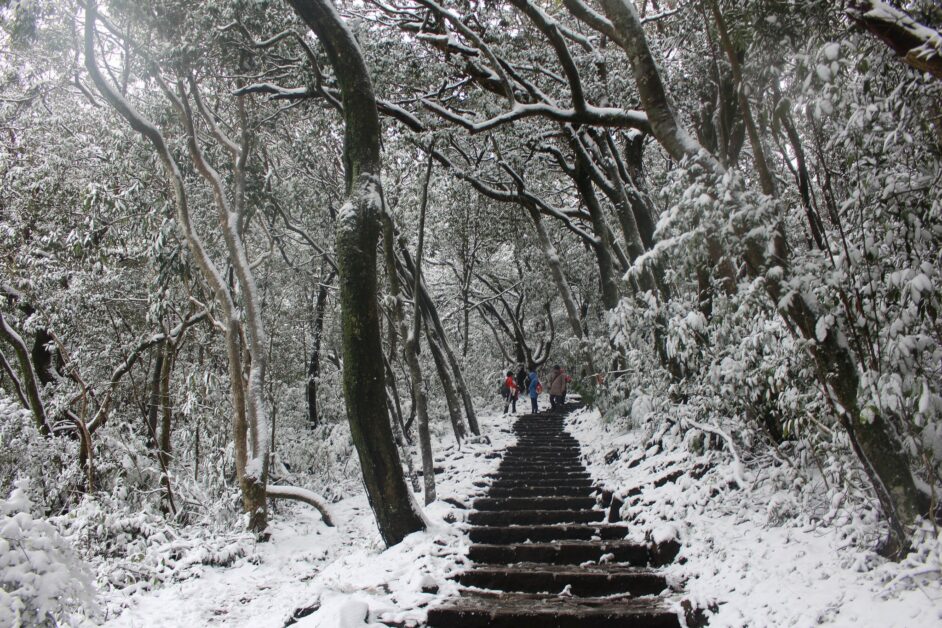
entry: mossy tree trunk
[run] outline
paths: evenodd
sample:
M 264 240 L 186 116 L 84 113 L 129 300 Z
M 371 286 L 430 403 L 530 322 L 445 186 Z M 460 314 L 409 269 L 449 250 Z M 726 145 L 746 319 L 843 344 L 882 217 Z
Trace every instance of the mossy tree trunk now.
M 345 127 L 343 160 L 345 169 L 346 201 L 338 217 L 336 231 L 336 260 L 338 266 L 342 324 L 343 386 L 351 435 L 359 456 L 368 498 L 375 515 L 381 536 L 387 545 L 398 544 L 407 534 L 424 529 L 426 524 L 403 477 L 399 453 L 394 441 L 387 410 L 377 294 L 376 252 L 383 209 L 380 152 L 381 131 L 372 84 L 358 45 L 329 0 L 287 0 L 290 5 L 319 38 L 334 70 L 341 93 Z

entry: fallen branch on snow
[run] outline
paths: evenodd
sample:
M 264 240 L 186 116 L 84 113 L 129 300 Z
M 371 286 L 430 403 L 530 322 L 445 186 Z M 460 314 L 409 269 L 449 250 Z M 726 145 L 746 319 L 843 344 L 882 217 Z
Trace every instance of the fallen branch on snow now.
M 286 499 L 305 503 L 315 508 L 321 514 L 323 522 L 330 527 L 335 527 L 329 511 L 324 503 L 324 499 L 317 494 L 304 488 L 276 485 L 269 485 L 266 489 L 266 496 L 273 499 Z
M 718 427 L 700 423 L 690 419 L 684 418 L 684 422 L 696 429 L 716 435 L 722 438 L 726 443 L 734 459 L 733 472 L 733 478 L 741 488 L 747 486 L 742 474 L 743 467 L 737 450 L 731 437 L 725 431 Z

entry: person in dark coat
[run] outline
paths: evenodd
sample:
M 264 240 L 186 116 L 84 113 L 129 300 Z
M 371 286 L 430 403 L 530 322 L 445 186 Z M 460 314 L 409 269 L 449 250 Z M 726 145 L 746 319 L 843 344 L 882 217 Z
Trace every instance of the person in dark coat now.
M 528 390 L 527 372 L 523 364 L 521 364 L 516 374 L 516 381 L 518 390 L 521 393 L 526 390 Z

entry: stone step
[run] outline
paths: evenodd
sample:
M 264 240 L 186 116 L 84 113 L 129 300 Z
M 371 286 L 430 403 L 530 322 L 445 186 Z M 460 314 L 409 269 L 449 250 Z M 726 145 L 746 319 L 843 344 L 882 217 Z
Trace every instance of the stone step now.
M 509 452 L 502 457 L 502 462 L 536 462 L 544 464 L 551 464 L 562 463 L 583 465 L 583 459 L 574 451 L 570 452 L 562 451 L 544 451 L 538 452 L 529 450 L 526 452 Z
M 548 440 L 535 443 L 532 442 L 524 443 L 517 442 L 510 446 L 504 451 L 511 452 L 518 452 L 523 453 L 533 451 L 541 451 L 545 450 L 556 451 L 566 451 L 581 452 L 580 447 L 577 443 L 573 443 L 559 440 Z
M 554 472 L 577 473 L 587 472 L 584 465 L 577 463 L 557 462 L 559 463 L 550 463 L 542 461 L 522 461 L 504 461 L 498 467 L 498 471 L 522 471 L 545 472 L 554 471 Z
M 523 418 L 518 419 L 512 426 L 515 431 L 532 430 L 542 431 L 553 430 L 560 432 L 565 432 L 565 421 L 557 418 L 550 418 L 535 418 L 531 419 Z
M 512 478 L 524 480 L 532 479 L 535 480 L 558 480 L 562 481 L 569 480 L 586 480 L 590 479 L 590 475 L 586 472 L 549 472 L 545 473 L 539 472 L 516 470 L 518 471 L 499 472 L 485 473 L 485 477 L 493 478 L 496 480 L 507 478 Z
M 530 563 L 522 563 L 511 566 L 499 565 L 481 566 L 458 574 L 454 580 L 465 586 L 510 592 L 538 593 L 542 592 L 558 594 L 566 588 L 573 596 L 592 597 L 628 593 L 638 596 L 658 594 L 667 588 L 665 576 L 647 569 L 612 565 L 577 566 Z
M 601 510 L 582 509 L 578 510 L 539 510 L 473 511 L 468 514 L 467 522 L 476 525 L 499 526 L 524 525 L 533 525 L 559 523 L 581 523 L 600 522 L 604 520 L 607 513 Z
M 550 421 L 540 420 L 527 422 L 523 421 L 519 421 L 513 425 L 513 430 L 518 433 L 525 432 L 533 432 L 542 433 L 546 432 L 561 433 L 568 433 L 565 428 L 563 421 Z
M 584 465 L 582 458 L 574 453 L 562 452 L 548 452 L 546 453 L 532 453 L 528 454 L 520 453 L 511 453 L 502 457 L 501 461 L 504 463 L 511 462 L 518 463 L 529 462 L 542 464 L 546 465 L 551 464 L 573 464 Z
M 493 488 L 540 488 L 547 487 L 552 488 L 556 487 L 563 488 L 583 488 L 590 491 L 594 486 L 591 480 L 587 479 L 573 479 L 563 480 L 553 479 L 549 480 L 529 478 L 519 479 L 508 478 L 506 479 L 498 479 L 489 485 Z M 479 483 L 483 486 L 487 484 L 483 482 Z
M 637 566 L 661 566 L 671 563 L 679 548 L 676 543 L 670 548 L 621 540 L 623 541 L 568 541 L 548 543 L 521 543 L 505 545 L 493 544 L 472 544 L 469 548 L 468 558 L 476 563 L 501 564 L 510 564 L 524 562 L 578 565 L 590 561 L 598 563 L 604 556 L 609 562 L 626 563 Z
M 577 598 L 528 594 L 468 592 L 455 600 L 428 610 L 427 625 L 431 628 L 521 628 L 528 627 L 551 628 L 677 628 L 681 625 L 676 614 L 659 598 L 634 598 L 627 596 L 595 598 Z
M 559 460 L 545 459 L 508 458 L 503 460 L 500 464 L 501 467 L 505 466 L 512 467 L 542 467 L 569 468 L 577 468 L 581 471 L 587 470 L 581 461 L 573 459 L 563 459 Z
M 625 525 L 617 524 L 558 524 L 554 525 L 508 526 L 472 526 L 469 531 L 469 538 L 472 543 L 497 544 L 510 544 L 530 542 L 545 542 L 575 540 L 622 540 L 628 533 L 628 529 Z
M 511 497 L 539 497 L 562 496 L 574 496 L 581 497 L 590 496 L 592 489 L 583 485 L 577 486 L 524 486 L 509 488 L 503 488 L 499 486 L 492 486 L 488 492 L 488 497 L 494 498 Z
M 584 465 L 583 459 L 573 452 L 551 451 L 545 452 L 531 452 L 527 454 L 519 453 L 508 453 L 502 458 L 502 462 L 532 462 L 544 464 L 554 464 L 558 462 L 565 464 L 577 464 Z
M 558 510 L 591 509 L 596 503 L 595 498 L 589 497 L 553 496 L 555 497 L 515 497 L 493 498 L 488 497 L 475 499 L 472 504 L 472 509 L 480 511 L 507 511 L 530 510 Z
M 519 445 L 523 443 L 534 444 L 548 443 L 553 444 L 567 444 L 578 445 L 578 441 L 572 437 L 566 434 L 518 434 L 515 445 Z

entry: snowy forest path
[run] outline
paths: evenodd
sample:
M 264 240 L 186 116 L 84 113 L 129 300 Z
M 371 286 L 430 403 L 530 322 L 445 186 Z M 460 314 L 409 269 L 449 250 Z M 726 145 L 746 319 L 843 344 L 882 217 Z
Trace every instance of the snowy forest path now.
M 672 561 L 677 551 L 666 554 L 656 547 L 625 540 L 629 528 L 618 519 L 618 503 L 611 505 L 611 494 L 595 486 L 582 461 L 579 443 L 565 429 L 565 415 L 580 406 L 566 403 L 559 411 L 523 416 L 513 425 L 518 442 L 506 450 L 497 472 L 493 474 L 487 497 L 476 499 L 467 520 L 471 524 L 469 558 L 475 565 L 454 578 L 463 586 L 460 597 L 428 611 L 428 626 L 436 628 L 505 627 L 536 626 L 547 627 L 679 627 L 681 622 L 661 595 L 669 586 L 656 568 Z

